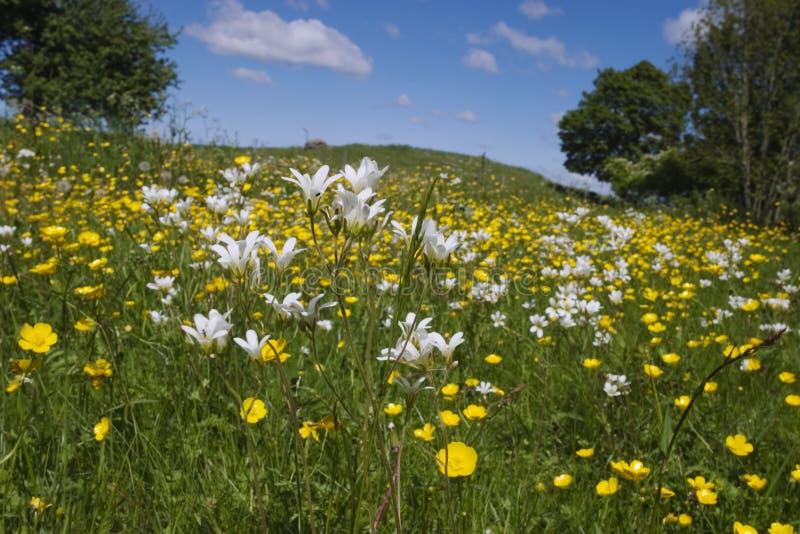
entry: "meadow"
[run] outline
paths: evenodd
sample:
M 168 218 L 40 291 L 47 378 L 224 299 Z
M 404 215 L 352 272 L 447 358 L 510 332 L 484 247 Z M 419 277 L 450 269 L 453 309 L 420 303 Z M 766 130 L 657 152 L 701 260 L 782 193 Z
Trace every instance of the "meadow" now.
M 197 146 L 83 130 L 56 116 L 38 123 L 19 117 L 0 126 L 0 349 L 4 380 L 0 403 L 0 531 L 7 532 L 703 532 L 793 532 L 800 527 L 800 363 L 796 342 L 800 251 L 797 228 L 758 226 L 725 205 L 698 210 L 676 205 L 635 207 L 557 189 L 532 173 L 479 158 L 399 147 L 348 146 L 315 151 Z

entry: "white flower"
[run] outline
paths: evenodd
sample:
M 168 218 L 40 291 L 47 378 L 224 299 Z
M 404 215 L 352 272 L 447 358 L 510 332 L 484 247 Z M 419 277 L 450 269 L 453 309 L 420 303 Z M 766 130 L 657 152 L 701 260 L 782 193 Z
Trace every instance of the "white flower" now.
M 194 319 L 194 327 L 183 325 L 181 327 L 187 334 L 196 340 L 204 352 L 212 357 L 224 349 L 227 344 L 228 334 L 233 325 L 226 321 L 232 310 L 228 310 L 225 314 L 221 314 L 215 309 L 211 309 L 207 318 L 200 314 L 195 314 Z
M 290 171 L 295 177 L 283 177 L 283 180 L 296 184 L 301 189 L 308 214 L 313 215 L 318 209 L 324 193 L 330 185 L 340 178 L 339 174 L 328 176 L 329 168 L 328 164 L 319 168 L 312 179 L 308 174 L 302 174 L 290 167 Z
M 219 241 L 225 243 L 226 246 L 219 244 L 212 245 L 210 248 L 219 255 L 218 263 L 226 270 L 231 270 L 235 277 L 242 279 L 249 268 L 253 269 L 254 274 L 258 274 L 260 265 L 257 253 L 259 246 L 265 241 L 258 231 L 253 231 L 248 234 L 244 240 L 235 240 L 227 234 L 224 233 L 219 236 Z
M 442 335 L 436 332 L 431 332 L 425 339 L 426 344 L 433 345 L 442 355 L 444 359 L 448 362 L 452 359 L 452 355 L 456 347 L 464 342 L 463 332 L 458 332 L 452 335 L 449 341 L 445 341 Z
M 251 329 L 245 333 L 245 339 L 239 338 L 238 337 L 234 338 L 234 342 L 247 352 L 252 359 L 260 362 L 262 358 L 261 354 L 262 350 L 270 336 L 268 334 L 259 340 L 257 333 Z
M 152 310 L 147 313 L 150 319 L 155 325 L 160 325 L 168 321 L 168 317 L 158 311 Z
M 529 320 L 532 325 L 529 330 L 529 331 L 537 336 L 537 338 L 542 338 L 544 333 L 543 330 L 549 323 L 547 319 L 543 315 L 536 314 L 529 316 Z
M 292 316 L 291 310 L 294 309 L 294 304 L 299 302 L 300 293 L 296 292 L 292 292 L 285 296 L 283 302 L 279 301 L 275 296 L 269 293 L 265 293 L 263 294 L 266 304 L 271 305 L 281 319 L 287 319 Z
M 8 237 L 13 235 L 17 229 L 16 226 L 3 225 L 1 226 L 0 227 L 0 237 Z
M 169 293 L 174 289 L 173 285 L 175 280 L 175 276 L 154 276 L 154 282 L 149 283 L 145 286 L 149 289 L 157 291 L 164 293 Z
M 355 193 L 359 193 L 368 188 L 373 190 L 377 188 L 378 181 L 388 169 L 388 166 L 382 169 L 378 169 L 377 163 L 368 157 L 364 157 L 361 162 L 357 171 L 349 165 L 346 165 L 343 172 L 344 177 L 350 184 Z
M 375 195 L 371 188 L 365 188 L 357 194 L 340 188 L 336 191 L 338 196 L 335 202 L 337 210 L 344 221 L 344 227 L 345 231 L 353 235 L 357 235 L 371 227 L 378 216 L 385 211 L 382 205 L 386 200 L 382 199 L 370 205 L 365 202 Z
M 608 396 L 614 397 L 629 393 L 630 384 L 625 375 L 608 374 L 603 389 Z
M 505 326 L 506 317 L 503 313 L 498 310 L 494 312 L 490 315 L 490 318 L 493 322 L 493 328 L 497 328 Z
M 297 241 L 296 238 L 292 237 L 286 240 L 283 245 L 281 252 L 278 252 L 277 248 L 271 239 L 267 237 L 264 240 L 264 245 L 271 253 L 274 257 L 276 269 L 278 271 L 283 271 L 291 262 L 294 256 L 305 250 L 306 249 L 301 249 L 293 250 Z
M 286 309 L 299 324 L 303 328 L 311 332 L 316 328 L 321 310 L 329 307 L 336 306 L 336 302 L 329 302 L 318 305 L 319 301 L 324 297 L 324 294 L 319 294 L 311 299 L 306 307 L 298 300 L 290 301 Z
M 34 157 L 36 153 L 31 150 L 26 148 L 21 148 L 17 154 L 16 158 L 19 159 L 23 158 Z
M 171 204 L 179 194 L 177 190 L 173 189 L 168 189 L 157 186 L 142 186 L 141 191 L 143 198 L 143 208 L 146 210 L 161 206 L 167 206 Z

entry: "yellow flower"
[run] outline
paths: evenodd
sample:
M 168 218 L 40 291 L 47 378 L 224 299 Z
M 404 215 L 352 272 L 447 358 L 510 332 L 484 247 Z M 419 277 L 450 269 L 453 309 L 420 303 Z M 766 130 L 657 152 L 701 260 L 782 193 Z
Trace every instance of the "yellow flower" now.
M 744 474 L 742 478 L 744 479 L 749 487 L 756 490 L 761 490 L 767 483 L 767 479 L 761 477 L 757 474 Z
M 742 361 L 742 370 L 747 371 L 757 371 L 761 369 L 761 363 L 759 359 L 755 358 L 747 358 Z
M 104 440 L 110 430 L 110 421 L 108 417 L 102 417 L 98 423 L 94 425 L 93 429 L 94 439 L 99 442 Z
M 652 324 L 648 325 L 648 330 L 652 333 L 660 333 L 666 330 L 666 326 L 664 326 L 660 321 Z
M 36 358 L 24 358 L 20 359 L 12 359 L 9 363 L 10 372 L 17 374 L 25 374 L 35 372 L 41 364 L 43 360 Z
M 104 284 L 101 283 L 96 286 L 84 286 L 78 287 L 73 290 L 74 294 L 82 297 L 85 299 L 97 299 L 103 296 L 105 292 Z
M 235 164 L 239 166 L 246 164 L 244 163 L 249 163 L 251 160 L 250 156 L 244 155 L 239 155 L 234 158 L 234 160 Z
M 43 512 L 43 511 L 52 506 L 52 503 L 47 503 L 43 500 L 38 497 L 34 496 L 29 500 L 29 506 L 34 512 L 39 513 Z
M 668 354 L 664 354 L 661 358 L 664 363 L 672 365 L 672 364 L 676 364 L 680 361 L 681 357 L 678 354 L 674 353 L 669 353 Z
M 402 404 L 389 403 L 383 409 L 384 413 L 390 416 L 394 416 L 400 414 L 403 410 Z
M 699 502 L 704 505 L 713 505 L 717 504 L 717 500 L 718 496 L 715 492 L 710 489 L 704 489 L 700 489 L 695 492 L 695 495 L 698 501 Z
M 641 320 L 645 325 L 649 325 L 657 321 L 658 319 L 658 315 L 654 313 L 650 312 L 647 312 L 649 313 L 645 313 L 642 317 Z
M 772 522 L 769 528 L 768 534 L 796 534 L 796 530 L 794 528 L 791 524 L 782 524 L 778 522 Z
M 675 492 L 670 489 L 665 487 L 661 487 L 659 493 L 660 497 L 666 499 L 671 498 L 675 496 Z
M 104 379 L 113 375 L 112 367 L 111 363 L 104 359 L 101 358 L 92 363 L 91 362 L 84 365 L 83 372 L 90 377 L 94 388 L 98 390 L 102 387 Z
M 498 364 L 502 361 L 502 357 L 496 354 L 488 354 L 484 359 L 485 362 L 493 365 Z
M 457 426 L 460 422 L 460 417 L 452 411 L 448 410 L 444 410 L 439 412 L 440 419 L 445 426 Z
M 650 472 L 650 468 L 646 467 L 640 460 L 633 460 L 630 464 L 625 461 L 621 460 L 616 462 L 612 461 L 610 464 L 612 471 L 621 476 L 627 480 L 636 481 L 642 480 L 648 476 Z
M 74 324 L 74 328 L 79 331 L 84 332 L 91 331 L 96 325 L 95 321 L 90 318 L 86 317 L 80 319 Z
M 459 392 L 460 388 L 458 384 L 449 383 L 444 386 L 443 385 L 440 391 L 447 399 L 452 399 Z
M 740 523 L 739 521 L 735 521 L 733 525 L 733 534 L 758 534 L 757 530 L 754 527 Z
M 400 372 L 396 370 L 392 370 L 387 379 L 387 383 L 391 385 L 394 381 L 394 379 L 402 375 L 401 374 Z
M 794 394 L 790 394 L 785 397 L 785 402 L 789 405 L 795 407 L 796 407 L 800 406 L 800 395 Z
M 682 410 L 686 410 L 691 402 L 691 397 L 687 395 L 683 395 L 673 400 L 674 404 Z
M 795 373 L 786 371 L 779 373 L 778 377 L 781 382 L 785 384 L 795 383 L 797 380 Z
M 429 423 L 425 423 L 423 427 L 421 428 L 414 429 L 413 434 L 415 438 L 428 442 L 432 440 L 435 429 L 435 426 Z
M 318 424 L 311 421 L 304 421 L 301 428 L 299 429 L 299 433 L 302 439 L 307 439 L 312 436 L 315 441 L 319 441 L 319 436 L 317 430 L 319 426 Z
M 479 420 L 485 418 L 487 414 L 485 407 L 479 405 L 470 404 L 466 408 L 461 411 L 468 420 Z
M 560 489 L 565 489 L 571 484 L 573 480 L 573 476 L 569 474 L 561 474 L 554 477 L 553 482 L 554 486 Z
M 261 358 L 263 362 L 268 362 L 275 361 L 277 353 L 282 364 L 284 362 L 292 356 L 284 351 L 286 341 L 283 337 L 276 339 L 268 339 L 261 350 Z
M 663 370 L 658 367 L 659 366 L 648 364 L 644 364 L 643 368 L 646 375 L 652 378 L 658 378 L 663 374 Z
M 596 493 L 600 496 L 610 496 L 614 494 L 618 491 L 619 487 L 619 482 L 616 477 L 612 476 L 607 480 L 601 480 L 596 486 Z
M 461 442 L 452 442 L 448 444 L 446 449 L 440 449 L 436 458 L 439 469 L 441 473 L 449 477 L 463 477 L 471 475 L 475 470 L 478 457 L 475 449 Z
M 17 377 L 9 382 L 8 386 L 5 389 L 5 393 L 10 394 L 16 392 L 19 388 L 23 381 L 22 377 Z
M 52 225 L 40 229 L 40 233 L 43 239 L 49 241 L 58 241 L 63 239 L 63 237 L 67 234 L 68 230 L 64 227 L 56 225 Z
M 687 478 L 688 483 L 692 488 L 696 490 L 707 489 L 713 489 L 715 485 L 713 482 L 707 481 L 704 476 L 698 476 L 694 478 Z
M 678 517 L 678 522 L 679 526 L 683 527 L 687 527 L 691 525 L 693 521 L 693 518 L 689 515 L 685 513 L 681 513 Z
M 240 410 L 240 417 L 241 417 L 251 424 L 257 423 L 267 416 L 267 409 L 263 401 L 252 397 L 248 397 L 243 400 Z
M 586 459 L 591 458 L 594 454 L 594 449 L 592 448 L 583 448 L 576 451 L 576 455 L 581 458 Z
M 47 352 L 57 342 L 58 338 L 57 334 L 53 331 L 51 326 L 46 323 L 37 323 L 33 326 L 26 323 L 22 327 L 18 344 L 23 350 L 29 350 L 39 354 Z
M 726 437 L 726 446 L 732 453 L 738 456 L 746 456 L 753 452 L 754 448 L 752 444 L 747 442 L 746 436 L 742 434 L 738 434 Z
M 742 304 L 741 307 L 742 311 L 750 312 L 754 311 L 758 309 L 760 305 L 760 301 L 753 299 L 749 299 L 749 300 Z
M 710 381 L 712 382 L 707 382 L 704 386 L 704 392 L 710 394 L 714 393 L 717 391 L 718 387 L 718 383 L 716 382 Z
M 593 369 L 597 368 L 601 365 L 601 361 L 599 359 L 593 358 L 587 358 L 585 359 L 584 359 L 582 364 L 585 368 L 589 369 Z

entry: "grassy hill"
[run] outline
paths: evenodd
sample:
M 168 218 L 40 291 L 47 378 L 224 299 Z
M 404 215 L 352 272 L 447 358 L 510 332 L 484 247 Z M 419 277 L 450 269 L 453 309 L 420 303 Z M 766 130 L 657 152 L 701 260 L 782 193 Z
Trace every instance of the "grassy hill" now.
M 0 351 L 5 391 L 0 396 L 0 531 L 125 532 L 354 532 L 375 529 L 415 532 L 585 532 L 672 531 L 691 524 L 705 532 L 730 531 L 736 522 L 764 530 L 798 523 L 800 372 L 794 348 L 800 250 L 795 234 L 738 220 L 725 209 L 693 216 L 675 207 L 632 208 L 560 190 L 529 171 L 477 158 L 400 146 L 344 146 L 316 151 L 173 145 L 150 139 L 86 131 L 55 121 L 0 126 Z M 365 156 L 391 168 L 369 192 L 360 191 L 358 176 L 302 188 L 283 179 L 296 172 L 313 176 L 324 163 L 336 170 Z

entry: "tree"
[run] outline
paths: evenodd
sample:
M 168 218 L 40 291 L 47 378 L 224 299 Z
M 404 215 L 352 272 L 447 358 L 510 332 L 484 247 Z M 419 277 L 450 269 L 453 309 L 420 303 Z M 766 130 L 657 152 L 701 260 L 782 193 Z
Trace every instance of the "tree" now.
M 163 113 L 168 88 L 177 84 L 176 65 L 162 55 L 177 42 L 163 21 L 153 15 L 142 16 L 130 0 L 0 0 L 0 94 L 3 98 L 36 107 L 45 106 L 66 113 L 104 119 L 109 126 L 135 127 L 149 116 L 158 116 Z
M 733 200 L 757 220 L 774 222 L 786 215 L 786 210 L 794 210 L 793 217 L 800 215 L 799 167 L 800 145 L 800 3 L 796 0 L 710 0 L 705 15 L 697 27 L 694 41 L 687 44 L 686 74 L 694 93 L 692 117 L 695 134 L 692 150 L 713 172 L 705 176 L 705 182 Z
M 594 91 L 584 92 L 578 108 L 565 114 L 559 123 L 559 135 L 562 151 L 566 156 L 566 168 L 574 172 L 595 175 L 599 180 L 608 181 L 611 177 L 603 170 L 606 159 L 614 157 L 623 158 L 636 162 L 645 154 L 654 155 L 679 143 L 685 127 L 691 100 L 688 84 L 671 81 L 669 75 L 645 60 L 628 69 L 621 71 L 607 69 L 600 71 L 594 82 Z

